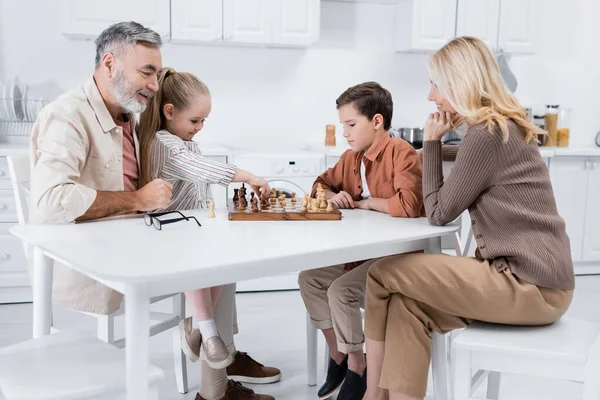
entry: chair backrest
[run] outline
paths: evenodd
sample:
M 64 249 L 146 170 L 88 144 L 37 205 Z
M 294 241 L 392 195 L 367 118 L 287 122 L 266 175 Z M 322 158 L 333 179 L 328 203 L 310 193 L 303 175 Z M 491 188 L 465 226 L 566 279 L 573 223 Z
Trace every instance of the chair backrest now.
M 29 209 L 28 205 L 29 197 L 30 167 L 28 156 L 8 156 L 7 160 L 13 189 L 16 202 L 18 222 L 21 225 L 28 223 L 29 215 Z
M 17 213 L 17 217 L 19 225 L 24 225 L 28 223 L 29 219 L 29 209 L 28 204 L 29 200 L 30 166 L 28 156 L 8 156 L 7 159 L 11 181 L 16 202 Z M 29 261 L 32 253 L 32 247 L 23 240 L 23 245 L 26 258 Z

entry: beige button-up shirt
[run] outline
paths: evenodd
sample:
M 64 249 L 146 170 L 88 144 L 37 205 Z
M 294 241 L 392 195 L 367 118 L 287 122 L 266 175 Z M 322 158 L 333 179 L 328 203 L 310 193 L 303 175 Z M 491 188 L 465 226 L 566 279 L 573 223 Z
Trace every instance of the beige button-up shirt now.
M 93 78 L 89 78 L 82 86 L 61 96 L 42 110 L 33 128 L 30 150 L 31 167 L 30 198 L 30 223 L 61 222 L 73 222 L 87 211 L 95 200 L 97 191 L 123 191 L 123 131 L 114 122 L 102 98 Z M 53 298 L 54 305 L 95 313 L 110 313 L 118 309 L 122 299 L 121 294 L 71 269 L 55 263 Z M 137 137 L 134 131 L 136 151 L 139 161 L 139 149 Z

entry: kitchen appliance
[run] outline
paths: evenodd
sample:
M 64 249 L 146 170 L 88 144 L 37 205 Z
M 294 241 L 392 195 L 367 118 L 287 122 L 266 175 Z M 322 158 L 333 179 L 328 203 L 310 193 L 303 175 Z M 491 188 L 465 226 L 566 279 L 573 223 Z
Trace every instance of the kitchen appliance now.
M 422 128 L 393 128 L 389 130 L 390 137 L 399 137 L 405 140 L 410 144 L 416 149 L 420 149 L 423 147 L 424 129 Z M 461 140 L 461 136 L 454 130 L 450 130 L 447 134 L 443 136 L 441 140 L 443 144 L 458 144 Z
M 313 184 L 318 176 L 327 169 L 325 157 L 322 153 L 316 153 L 305 151 L 292 152 L 286 151 L 271 150 L 266 152 L 233 152 L 232 163 L 239 168 L 265 178 L 272 189 L 276 189 L 279 195 L 280 190 L 286 197 L 291 198 L 292 192 L 296 192 L 296 198 L 301 199 L 305 193 L 311 194 Z M 293 273 L 286 274 L 245 281 L 237 282 L 237 292 L 277 291 L 282 290 L 298 290 L 298 273 Z M 230 193 L 233 193 L 233 188 L 238 188 L 242 184 L 232 184 Z M 256 251 L 268 251 L 268 244 L 265 244 L 265 248 Z M 243 224 L 252 223 L 240 221 L 235 223 Z M 260 221 L 256 223 L 269 223 Z

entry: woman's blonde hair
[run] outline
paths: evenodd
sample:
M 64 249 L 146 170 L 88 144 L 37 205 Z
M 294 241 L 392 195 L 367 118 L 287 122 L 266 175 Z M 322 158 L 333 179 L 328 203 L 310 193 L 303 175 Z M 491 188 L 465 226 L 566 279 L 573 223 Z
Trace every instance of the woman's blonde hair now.
M 153 138 L 158 131 L 167 128 L 166 123 L 166 118 L 163 111 L 166 104 L 172 104 L 176 110 L 183 110 L 189 106 L 191 100 L 194 96 L 203 95 L 210 96 L 210 92 L 207 86 L 193 74 L 185 72 L 177 72 L 171 68 L 165 67 L 160 72 L 158 78 L 158 84 L 159 88 L 157 92 L 150 101 L 146 109 L 141 115 L 138 130 L 138 134 L 140 149 L 140 187 L 153 180 L 152 151 Z
M 523 131 L 526 143 L 537 139 L 537 135 L 545 132 L 529 121 L 525 110 L 506 86 L 501 75 L 498 64 L 490 49 L 478 38 L 463 36 L 452 40 L 430 57 L 429 62 L 429 71 L 431 79 L 441 93 L 449 102 L 459 115 L 454 122 L 455 127 L 463 123 L 473 125 L 484 122 L 488 130 L 497 125 L 503 134 L 504 140 L 508 140 L 508 119 L 513 120 Z

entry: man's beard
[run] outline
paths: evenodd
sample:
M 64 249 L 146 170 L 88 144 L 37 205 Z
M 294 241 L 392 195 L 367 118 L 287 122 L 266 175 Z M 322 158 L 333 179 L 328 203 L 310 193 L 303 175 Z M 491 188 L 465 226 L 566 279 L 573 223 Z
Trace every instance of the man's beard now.
M 126 113 L 131 114 L 141 113 L 146 109 L 147 103 L 140 102 L 137 98 L 138 93 L 148 97 L 148 102 L 154 94 L 151 90 L 145 89 L 136 90 L 131 88 L 122 69 L 119 69 L 116 73 L 115 77 L 110 81 L 110 91 L 116 102 Z

